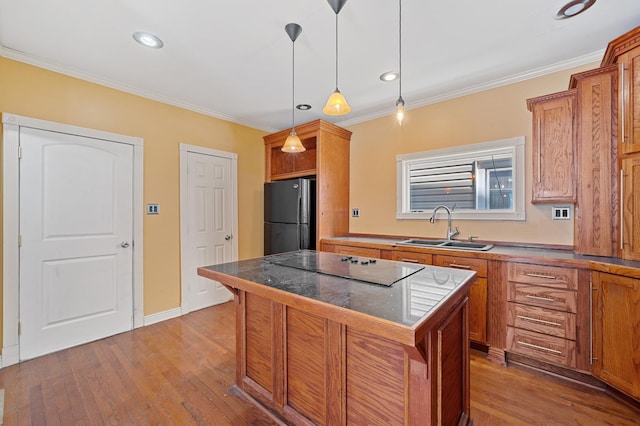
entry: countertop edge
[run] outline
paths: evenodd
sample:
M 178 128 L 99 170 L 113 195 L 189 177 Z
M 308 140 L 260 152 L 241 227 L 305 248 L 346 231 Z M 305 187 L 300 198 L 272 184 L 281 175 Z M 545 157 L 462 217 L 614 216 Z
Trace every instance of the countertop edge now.
M 430 312 L 411 326 L 405 325 L 364 313 L 292 293 L 231 275 L 209 269 L 205 266 L 197 269 L 197 275 L 217 281 L 227 287 L 249 292 L 292 308 L 303 309 L 307 312 L 320 316 L 327 316 L 329 312 L 332 320 L 360 330 L 371 332 L 388 339 L 410 347 L 415 347 L 428 331 L 438 320 L 442 315 L 443 307 L 454 302 L 458 303 L 464 293 L 468 291 L 478 275 L 474 272 Z M 237 304 L 237 292 L 235 298 Z

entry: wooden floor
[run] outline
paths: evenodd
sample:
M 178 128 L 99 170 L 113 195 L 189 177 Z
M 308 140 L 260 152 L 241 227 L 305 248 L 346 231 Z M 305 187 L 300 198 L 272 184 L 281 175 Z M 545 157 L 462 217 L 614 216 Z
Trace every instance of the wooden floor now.
M 4 425 L 222 425 L 273 425 L 268 417 L 230 390 L 234 382 L 235 366 L 235 340 L 233 303 L 228 303 L 99 341 L 28 361 L 0 370 L 0 388 L 5 388 Z M 640 425 L 640 410 L 632 408 L 597 390 L 515 366 L 506 368 L 489 364 L 481 353 L 473 351 L 471 365 L 471 417 L 477 425 Z

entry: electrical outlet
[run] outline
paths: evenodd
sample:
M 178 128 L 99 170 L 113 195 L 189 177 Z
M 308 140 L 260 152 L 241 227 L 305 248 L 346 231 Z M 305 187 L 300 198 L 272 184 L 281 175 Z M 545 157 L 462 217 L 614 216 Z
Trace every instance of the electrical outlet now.
M 159 213 L 159 204 L 147 204 L 147 214 L 150 215 L 158 215 Z
M 360 217 L 360 212 L 359 208 L 352 208 L 352 217 Z
M 552 219 L 555 220 L 567 220 L 571 219 L 571 208 L 569 207 L 554 207 L 556 206 L 552 207 Z

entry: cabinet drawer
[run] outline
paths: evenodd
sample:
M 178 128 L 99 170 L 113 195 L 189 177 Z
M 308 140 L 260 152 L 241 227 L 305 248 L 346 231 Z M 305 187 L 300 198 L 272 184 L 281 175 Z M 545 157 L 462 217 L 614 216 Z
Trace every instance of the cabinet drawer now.
M 568 339 L 575 340 L 576 336 L 576 317 L 573 313 L 551 310 L 535 306 L 531 306 L 509 302 L 507 308 L 507 324 L 510 326 Z
M 342 254 L 354 256 L 358 256 L 374 258 L 380 258 L 381 254 L 380 250 L 371 248 L 347 246 L 336 245 L 332 248 L 334 253 Z
M 514 281 L 522 283 L 534 284 L 558 288 L 563 288 L 577 290 L 577 281 L 578 273 L 577 269 L 556 267 L 551 266 L 510 263 L 508 273 L 509 281 Z
M 550 288 L 519 283 L 509 282 L 507 291 L 508 301 L 522 303 L 541 307 L 551 309 L 569 312 L 576 313 L 577 301 L 577 293 L 573 291 Z
M 405 262 L 427 264 L 432 264 L 432 254 L 401 251 L 394 251 L 391 256 L 391 260 L 397 261 L 401 261 Z
M 487 260 L 481 259 L 466 258 L 462 257 L 441 255 L 435 255 L 433 258 L 433 265 L 462 269 L 473 270 L 477 272 L 478 277 L 487 277 Z
M 544 361 L 564 365 L 570 367 L 575 368 L 575 352 L 576 346 L 574 341 L 570 340 L 538 333 L 526 330 L 519 329 L 512 327 L 507 327 L 507 350 Z

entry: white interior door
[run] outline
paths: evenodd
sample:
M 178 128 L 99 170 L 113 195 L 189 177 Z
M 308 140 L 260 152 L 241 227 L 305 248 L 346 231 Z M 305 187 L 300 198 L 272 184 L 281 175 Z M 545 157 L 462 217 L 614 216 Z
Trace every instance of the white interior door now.
M 21 237 L 20 260 L 20 359 L 26 359 L 133 329 L 133 146 L 125 144 L 50 131 L 21 127 L 20 132 L 20 233 Z
M 229 158 L 193 152 L 187 152 L 187 171 L 188 235 L 188 252 L 187 259 L 183 259 L 183 267 L 187 268 L 186 272 L 190 310 L 200 309 L 227 301 L 232 298 L 232 294 L 218 282 L 197 276 L 197 267 L 233 261 L 233 227 L 232 160 Z

